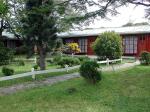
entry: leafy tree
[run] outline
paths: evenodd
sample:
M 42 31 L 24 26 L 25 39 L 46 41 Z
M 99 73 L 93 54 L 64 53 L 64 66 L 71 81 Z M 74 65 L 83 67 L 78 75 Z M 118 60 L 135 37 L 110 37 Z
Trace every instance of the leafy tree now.
M 2 36 L 2 32 L 4 31 L 5 28 L 6 30 L 7 24 L 5 20 L 5 18 L 8 12 L 8 8 L 6 2 L 5 4 L 4 0 L 0 0 L 0 40 Z
M 93 49 L 97 56 L 99 56 L 100 59 L 108 59 L 106 58 L 112 59 L 116 59 L 121 57 L 122 55 L 122 41 L 120 35 L 115 33 L 116 32 L 105 32 L 99 36 L 93 44 Z

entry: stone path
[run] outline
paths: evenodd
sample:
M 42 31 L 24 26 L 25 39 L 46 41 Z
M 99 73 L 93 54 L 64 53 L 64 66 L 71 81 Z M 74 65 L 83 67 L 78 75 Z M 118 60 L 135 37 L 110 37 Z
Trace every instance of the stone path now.
M 28 83 L 26 83 L 15 85 L 8 87 L 1 87 L 0 90 L 0 95 L 4 95 L 11 94 L 15 93 L 15 92 L 27 89 L 29 89 L 42 86 L 50 85 L 60 82 L 74 78 L 76 78 L 80 77 L 79 73 L 71 73 L 73 74 L 69 74 L 61 76 L 51 77 L 46 79 L 42 81 L 36 81 Z M 100 70 L 105 71 L 112 71 L 124 69 L 130 68 L 136 66 L 134 65 L 138 65 L 140 64 L 138 61 L 134 63 L 127 63 L 119 65 L 110 66 L 106 67 L 104 67 Z

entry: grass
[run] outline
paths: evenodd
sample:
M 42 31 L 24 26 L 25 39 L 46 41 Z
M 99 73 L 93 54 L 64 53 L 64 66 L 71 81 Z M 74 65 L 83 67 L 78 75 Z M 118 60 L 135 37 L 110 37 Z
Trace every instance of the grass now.
M 25 83 L 33 82 L 32 76 L 29 76 L 21 78 L 5 81 L 0 81 L 0 87 L 4 87 L 11 86 L 16 84 L 20 84 Z M 78 69 L 75 69 L 71 70 L 67 71 L 69 72 L 63 71 L 65 72 L 55 72 L 44 74 L 40 74 L 36 75 L 36 81 L 40 81 L 45 80 L 45 79 L 50 77 L 59 76 L 72 73 L 78 72 Z
M 15 73 L 13 74 L 25 73 L 26 72 L 30 72 L 32 67 L 34 66 L 32 65 L 36 65 L 32 62 L 25 62 L 25 66 L 20 66 L 15 63 L 13 63 L 5 66 L 13 69 Z M 51 64 L 47 64 L 47 69 L 58 68 L 60 67 L 57 65 Z M 2 72 L 2 67 L 4 66 L 0 66 L 0 77 L 4 76 Z
M 82 78 L 78 78 L 63 82 L 50 86 L 48 86 L 40 88 L 36 88 L 16 93 L 16 94 L 4 96 L 0 96 L 0 111 L 3 112 L 10 112 L 8 111 L 15 112 L 149 112 L 150 110 L 150 106 L 149 108 L 150 102 L 150 67 L 140 66 L 138 66 L 134 68 L 129 70 L 116 72 L 107 72 L 103 73 L 102 78 L 103 79 L 99 84 L 95 85 L 90 85 L 85 82 Z M 70 88 L 75 91 L 69 92 Z

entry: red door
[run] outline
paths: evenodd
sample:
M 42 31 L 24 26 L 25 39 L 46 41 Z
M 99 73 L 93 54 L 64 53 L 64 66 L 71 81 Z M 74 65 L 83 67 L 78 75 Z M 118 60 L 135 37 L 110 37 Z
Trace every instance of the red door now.
M 147 48 L 147 40 L 148 38 L 144 35 L 143 35 L 139 37 L 138 40 L 138 55 L 139 55 L 144 51 L 148 51 Z
M 96 39 L 96 37 L 88 37 L 88 41 L 87 54 L 90 55 L 94 55 L 93 49 L 92 48 L 92 44 Z

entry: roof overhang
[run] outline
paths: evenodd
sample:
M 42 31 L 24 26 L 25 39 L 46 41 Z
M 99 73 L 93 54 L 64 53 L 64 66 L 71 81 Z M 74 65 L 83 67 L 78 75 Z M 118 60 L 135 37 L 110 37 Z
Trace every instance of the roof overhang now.
M 107 28 L 91 29 L 87 30 L 73 31 L 63 32 L 58 34 L 58 37 L 64 38 L 77 37 L 84 37 L 93 36 L 97 36 L 103 33 L 104 32 L 113 31 L 121 35 L 137 34 L 145 34 L 150 33 L 150 25 L 144 25 L 142 26 L 138 26 L 122 27 Z

